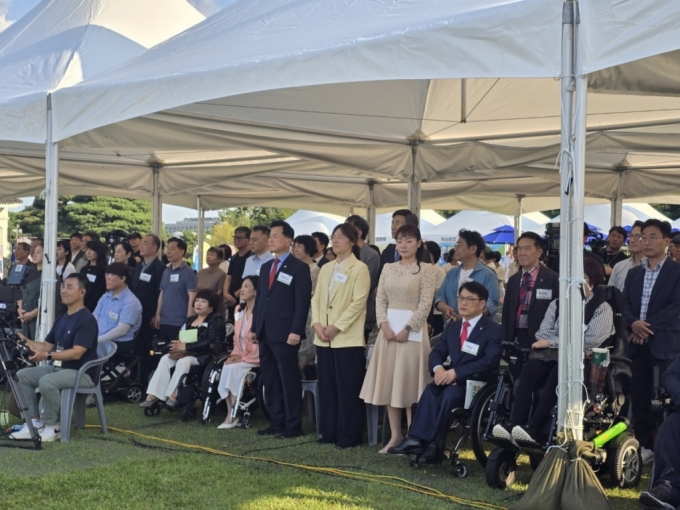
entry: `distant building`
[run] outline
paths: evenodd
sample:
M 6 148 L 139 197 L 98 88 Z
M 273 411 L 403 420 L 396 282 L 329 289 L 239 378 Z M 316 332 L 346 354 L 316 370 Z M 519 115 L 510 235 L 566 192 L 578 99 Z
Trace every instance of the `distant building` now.
M 198 217 L 186 217 L 184 220 L 173 223 L 164 223 L 165 229 L 168 234 L 173 234 L 176 232 L 190 231 L 194 232 L 198 232 Z M 216 224 L 220 221 L 218 217 L 211 217 L 209 218 L 205 218 L 204 223 L 204 227 L 206 232 L 212 228 Z

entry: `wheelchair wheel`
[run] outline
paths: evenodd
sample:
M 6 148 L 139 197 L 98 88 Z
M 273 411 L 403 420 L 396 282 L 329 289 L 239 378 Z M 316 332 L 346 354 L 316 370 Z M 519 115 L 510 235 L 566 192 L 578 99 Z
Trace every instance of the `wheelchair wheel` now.
M 160 406 L 156 405 L 155 406 L 144 408 L 144 412 L 145 416 L 150 417 L 156 417 L 160 414 L 161 410 Z
M 127 388 L 125 394 L 125 398 L 128 403 L 137 403 L 141 401 L 143 397 L 144 391 L 142 385 L 134 384 Z
M 265 419 L 269 420 L 269 416 L 268 411 L 266 407 L 266 401 L 265 388 L 262 380 L 261 373 L 258 378 L 257 391 L 256 399 L 257 398 L 258 407 L 262 412 L 265 418 Z
M 628 488 L 637 486 L 640 481 L 642 473 L 642 462 L 639 450 L 639 443 L 634 437 L 628 436 L 620 442 L 616 449 L 608 451 L 609 474 L 611 483 L 616 487 L 623 488 Z
M 491 453 L 488 458 L 485 470 L 486 480 L 488 485 L 493 488 L 501 489 L 505 489 L 515 482 L 517 466 L 516 461 L 516 454 L 512 450 L 508 450 L 502 447 L 497 447 Z
M 486 466 L 488 455 L 494 447 L 492 443 L 482 440 L 487 427 L 490 412 L 489 404 L 495 395 L 497 387 L 497 383 L 488 383 L 478 393 L 473 404 L 470 419 L 470 441 L 472 449 L 476 459 L 482 467 Z
M 181 421 L 186 422 L 196 419 L 197 414 L 196 410 L 194 406 L 190 404 L 185 407 L 182 412 L 181 417 Z

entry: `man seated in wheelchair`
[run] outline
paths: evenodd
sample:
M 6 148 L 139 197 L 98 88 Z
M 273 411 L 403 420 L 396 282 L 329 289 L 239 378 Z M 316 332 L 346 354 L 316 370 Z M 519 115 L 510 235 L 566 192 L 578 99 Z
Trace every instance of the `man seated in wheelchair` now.
M 554 299 L 551 303 L 536 335 L 529 358 L 523 367 L 514 391 L 514 400 L 508 423 L 495 425 L 492 432 L 494 437 L 513 441 L 543 443 L 550 438 L 540 436 L 557 402 L 559 330 L 558 299 Z M 591 292 L 595 287 L 604 283 L 605 279 L 604 269 L 600 263 L 591 258 L 585 258 L 584 263 L 584 275 L 586 284 L 582 287 L 585 298 L 584 322 L 585 326 L 585 345 L 586 357 L 589 357 L 593 349 L 598 347 L 615 333 L 613 310 L 605 300 Z M 533 402 L 533 413 L 529 417 L 534 392 L 543 385 L 543 390 L 538 402 Z
M 18 334 L 34 353 L 29 359 L 33 362 L 52 361 L 48 365 L 25 368 L 17 372 L 19 387 L 25 401 L 34 426 L 38 431 L 43 442 L 56 441 L 60 436 L 60 416 L 61 390 L 73 387 L 79 369 L 86 363 L 97 359 L 97 344 L 98 330 L 97 321 L 84 305 L 84 298 L 87 291 L 88 281 L 84 274 L 72 273 L 63 280 L 60 292 L 62 302 L 67 308 L 67 312 L 59 317 L 43 342 L 37 342 L 26 339 L 23 335 Z M 92 374 L 84 373 L 80 379 L 79 387 L 91 389 L 95 375 L 95 368 Z M 32 439 L 28 426 L 24 425 L 19 431 L 11 435 L 11 439 Z M 40 418 L 37 391 L 38 387 L 44 404 L 44 423 Z
M 128 265 L 121 263 L 113 263 L 107 266 L 105 273 L 106 292 L 100 299 L 93 314 L 97 320 L 99 327 L 99 341 L 113 341 L 117 344 L 116 356 L 132 355 L 135 335 L 141 325 L 142 309 L 141 303 L 128 287 L 128 283 L 131 278 L 131 272 Z
M 488 290 L 478 282 L 468 281 L 459 288 L 458 303 L 461 320 L 447 323 L 438 343 L 430 353 L 428 364 L 434 379 L 425 389 L 419 400 L 418 406 L 406 439 L 399 445 L 389 449 L 387 453 L 400 454 L 415 454 L 419 463 L 440 463 L 447 433 L 454 419 L 454 409 L 464 407 L 466 392 L 466 380 L 480 374 L 487 374 L 498 369 L 503 349 L 502 345 L 505 335 L 504 329 L 483 313 L 488 297 Z M 451 361 L 450 365 L 445 369 L 444 364 L 449 356 Z
M 243 380 L 246 374 L 259 365 L 259 346 L 251 341 L 250 334 L 253 312 L 256 296 L 256 292 L 259 282 L 259 276 L 251 275 L 244 278 L 240 292 L 240 305 L 235 309 L 234 349 L 222 368 L 218 385 L 219 396 L 226 402 L 227 415 L 223 423 L 216 428 L 221 429 L 229 429 L 240 425 L 240 419 L 232 416 L 232 409 L 241 393 Z
M 192 366 L 204 366 L 212 358 L 211 345 L 223 343 L 225 338 L 225 322 L 220 312 L 220 296 L 209 289 L 204 289 L 197 292 L 193 305 L 195 314 L 187 318 L 179 333 L 179 338 L 171 341 L 168 353 L 163 355 L 152 377 L 147 390 L 147 399 L 140 406 L 146 408 L 164 402 L 166 407 L 172 409 L 178 407 L 177 390 L 182 376 L 189 373 Z M 170 372 L 174 368 L 174 373 Z

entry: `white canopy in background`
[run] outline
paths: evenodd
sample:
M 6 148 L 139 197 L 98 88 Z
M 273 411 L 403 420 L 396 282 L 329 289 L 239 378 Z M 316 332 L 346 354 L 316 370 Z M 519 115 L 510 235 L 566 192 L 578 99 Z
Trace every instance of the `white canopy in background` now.
M 451 244 L 458 236 L 459 230 L 464 229 L 477 231 L 483 236 L 489 234 L 495 229 L 502 226 L 514 226 L 514 220 L 512 216 L 504 215 L 486 211 L 475 211 L 465 210 L 459 212 L 439 225 L 423 232 L 423 236 L 428 239 L 440 243 Z M 545 230 L 543 225 L 550 219 L 542 213 L 535 212 L 522 215 L 522 231 L 532 231 L 543 235 Z
M 393 242 L 391 227 L 392 217 L 393 211 L 385 213 L 376 216 L 376 223 L 375 242 L 379 247 Z M 434 210 L 425 209 L 421 210 L 419 226 L 421 233 L 426 231 L 444 222 L 446 219 Z
M 322 232 L 329 235 L 338 224 L 344 222 L 345 217 L 333 214 L 319 212 L 307 210 L 298 210 L 285 220 L 293 227 L 296 236 L 304 234 L 310 235 L 314 232 Z
M 632 226 L 634 222 L 638 220 L 643 221 L 653 218 L 671 222 L 670 218 L 657 211 L 648 204 L 640 203 L 623 204 L 622 222 L 620 226 Z M 584 215 L 586 223 L 599 227 L 605 235 L 609 230 L 611 223 L 611 207 L 608 205 L 590 205 L 584 207 Z M 550 220 L 552 222 L 560 222 L 560 215 Z

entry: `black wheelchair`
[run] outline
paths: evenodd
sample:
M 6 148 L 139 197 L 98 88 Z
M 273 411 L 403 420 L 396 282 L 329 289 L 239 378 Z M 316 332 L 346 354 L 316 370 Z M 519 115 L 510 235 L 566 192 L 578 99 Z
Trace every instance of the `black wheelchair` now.
M 141 401 L 145 394 L 146 386 L 146 382 L 140 381 L 139 376 L 139 366 L 142 358 L 132 353 L 128 354 L 115 354 L 102 368 L 101 380 L 103 397 L 117 395 L 121 395 L 128 403 L 137 403 Z

